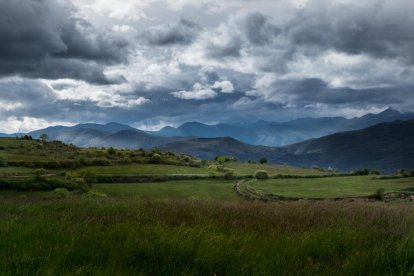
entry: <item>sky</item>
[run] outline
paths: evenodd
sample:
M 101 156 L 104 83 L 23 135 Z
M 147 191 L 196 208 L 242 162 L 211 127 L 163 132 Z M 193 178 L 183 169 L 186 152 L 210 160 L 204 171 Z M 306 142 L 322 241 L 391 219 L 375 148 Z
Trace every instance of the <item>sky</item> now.
M 200 0 L 0 0 L 0 133 L 25 132 L 53 125 L 70 125 L 87 122 L 118 122 L 149 130 L 155 130 L 167 125 L 177 126 L 187 121 L 241 123 L 259 120 L 282 121 L 303 117 L 343 116 L 349 118 L 370 113 L 377 113 L 389 107 L 402 111 L 414 111 L 414 1 L 406 0 Z

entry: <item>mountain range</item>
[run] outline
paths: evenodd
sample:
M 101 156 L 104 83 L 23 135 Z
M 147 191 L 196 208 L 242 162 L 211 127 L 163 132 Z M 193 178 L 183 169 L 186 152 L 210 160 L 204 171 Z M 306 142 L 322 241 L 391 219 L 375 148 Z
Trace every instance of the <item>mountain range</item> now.
M 272 163 L 286 163 L 291 165 L 332 167 L 345 171 L 364 167 L 380 169 L 384 171 L 390 171 L 402 168 L 414 168 L 414 113 L 401 113 L 392 109 L 388 109 L 378 114 L 368 114 L 359 118 L 347 119 L 340 117 L 310 118 L 304 118 L 286 122 L 274 122 L 258 121 L 254 123 L 238 124 L 226 124 L 208 125 L 197 122 L 185 123 L 177 128 L 167 127 L 155 132 L 150 132 L 137 129 L 127 125 L 117 123 L 99 124 L 87 123 L 69 127 L 63 126 L 55 126 L 27 133 L 36 139 L 42 134 L 47 134 L 51 140 L 57 140 L 83 147 L 147 148 L 158 148 L 162 150 L 180 153 L 189 154 L 202 159 L 211 159 L 218 155 L 232 156 L 244 161 L 250 160 L 255 161 L 264 156 Z M 12 136 L 20 134 L 0 134 L 0 136 Z
M 166 137 L 181 136 L 186 137 L 190 136 L 207 138 L 224 137 L 230 137 L 246 143 L 254 145 L 277 146 L 282 146 L 320 137 L 342 131 L 355 130 L 365 128 L 383 122 L 391 122 L 397 120 L 407 120 L 414 119 L 414 113 L 402 113 L 396 110 L 390 108 L 378 114 L 368 114 L 360 117 L 349 119 L 338 117 L 304 118 L 286 122 L 269 122 L 261 120 L 253 123 L 239 124 L 224 124 L 208 125 L 197 122 L 189 122 L 182 125 L 177 128 L 170 127 L 168 126 L 153 134 Z
M 198 138 L 166 144 L 160 147 L 161 150 L 190 154 L 203 159 L 211 159 L 218 155 L 234 156 L 244 161 L 251 160 L 257 161 L 262 156 L 266 157 L 270 163 L 275 163 L 309 167 L 318 166 L 326 168 L 330 167 L 344 171 L 349 171 L 360 168 L 378 169 L 384 172 L 392 172 L 402 168 L 414 169 L 414 120 L 407 121 L 396 121 L 389 123 L 382 123 L 360 130 L 341 132 L 319 138 L 311 139 L 303 142 L 281 147 L 252 146 L 229 137 L 223 138 Z

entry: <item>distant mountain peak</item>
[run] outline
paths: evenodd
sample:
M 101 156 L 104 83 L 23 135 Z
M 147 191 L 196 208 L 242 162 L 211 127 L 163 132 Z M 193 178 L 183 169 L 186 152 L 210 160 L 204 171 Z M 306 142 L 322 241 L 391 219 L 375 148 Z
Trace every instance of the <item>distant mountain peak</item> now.
M 391 107 L 388 107 L 388 108 L 378 114 L 389 115 L 399 115 L 403 114 L 399 111 Z

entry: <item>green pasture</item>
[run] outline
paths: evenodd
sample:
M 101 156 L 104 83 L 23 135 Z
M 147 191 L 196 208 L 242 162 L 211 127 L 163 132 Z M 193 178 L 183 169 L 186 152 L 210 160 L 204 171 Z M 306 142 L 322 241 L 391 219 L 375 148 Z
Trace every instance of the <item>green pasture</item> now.
M 397 191 L 405 188 L 414 186 L 414 178 L 381 179 L 377 179 L 373 176 L 348 176 L 346 177 L 309 178 L 293 179 L 285 179 L 253 180 L 247 183 L 248 187 L 261 193 L 269 195 L 277 195 L 286 197 L 303 198 L 333 198 L 352 197 L 369 196 L 379 189 L 383 189 L 387 192 Z

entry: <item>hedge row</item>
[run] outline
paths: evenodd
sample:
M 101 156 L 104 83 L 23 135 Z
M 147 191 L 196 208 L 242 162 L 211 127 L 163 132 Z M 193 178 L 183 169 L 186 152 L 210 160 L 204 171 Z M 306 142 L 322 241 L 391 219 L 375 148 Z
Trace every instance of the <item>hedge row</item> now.
M 59 188 L 64 188 L 68 190 L 87 190 L 91 187 L 87 184 L 83 183 L 79 183 L 67 182 L 55 179 L 37 178 L 21 181 L 13 181 L 2 179 L 0 179 L 0 190 L 15 190 L 28 191 L 26 190 L 35 191 L 44 191 L 53 190 Z

